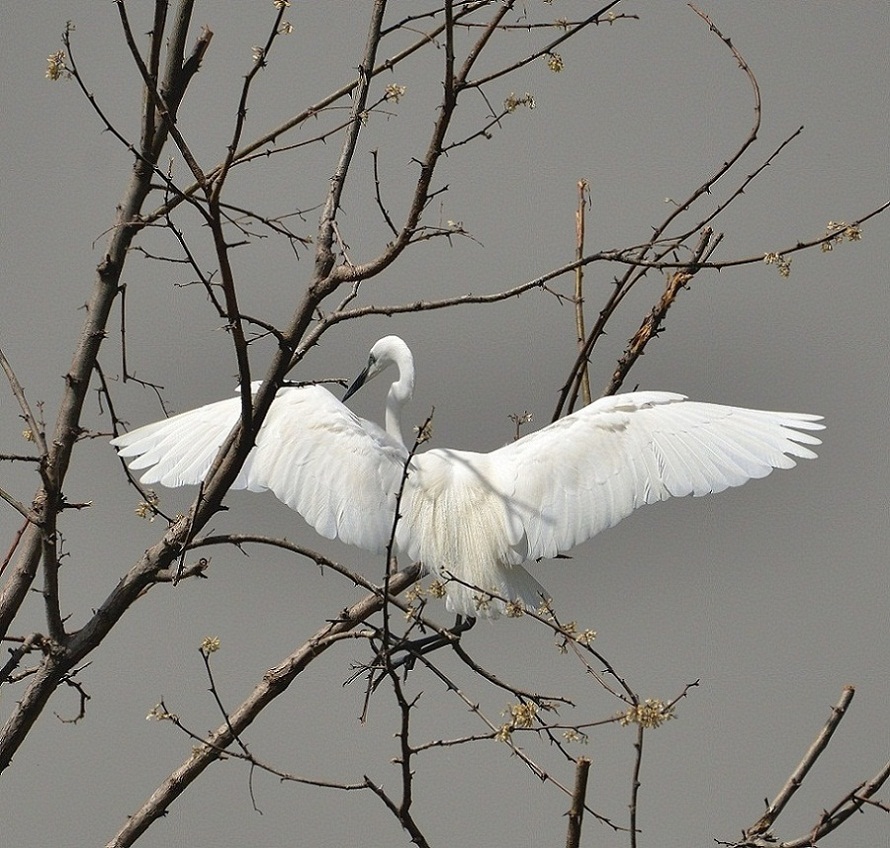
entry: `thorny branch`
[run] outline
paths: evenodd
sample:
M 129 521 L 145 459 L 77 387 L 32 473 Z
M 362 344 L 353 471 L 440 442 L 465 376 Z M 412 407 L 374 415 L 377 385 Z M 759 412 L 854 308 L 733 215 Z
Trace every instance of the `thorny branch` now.
M 141 51 L 124 0 L 116 1 L 121 30 L 144 92 L 134 131 L 118 128 L 89 89 L 72 55 L 72 27 L 66 28 L 67 69 L 101 123 L 136 159 L 96 274 L 81 335 L 67 373 L 54 431 L 47 439 L 41 413 L 36 416 L 2 350 L 0 361 L 37 451 L 34 457 L 5 454 L 1 458 L 38 464 L 41 484 L 29 506 L 2 488 L 0 497 L 26 519 L 14 538 L 0 570 L 12 566 L 0 596 L 0 634 L 12 647 L 0 674 L 0 685 L 28 683 L 0 736 L 0 771 L 7 766 L 58 687 L 72 687 L 80 699 L 74 723 L 83 718 L 90 696 L 77 676 L 89 663 L 84 661 L 140 598 L 154 586 L 209 575 L 209 557 L 186 563 L 186 553 L 213 545 L 271 545 L 303 557 L 369 591 L 367 596 L 329 621 L 260 680 L 248 698 L 230 714 L 214 681 L 207 651 L 202 651 L 213 698 L 224 722 L 212 734 L 194 734 L 160 702 L 157 717 L 170 720 L 198 743 L 193 755 L 168 776 L 108 844 L 131 845 L 216 759 L 241 759 L 284 780 L 347 790 L 369 790 L 378 796 L 417 845 L 428 844 L 413 812 L 417 757 L 421 752 L 487 740 L 501 743 L 538 778 L 572 799 L 568 844 L 577 845 L 584 810 L 635 843 L 644 731 L 672 717 L 675 705 L 697 683 L 689 684 L 672 702 L 646 701 L 573 623 L 561 623 L 551 608 L 527 615 L 553 632 L 560 651 L 571 651 L 585 674 L 622 706 L 617 714 L 571 722 L 557 716 L 576 705 L 561 695 L 546 696 L 510 682 L 477 661 L 455 633 L 426 617 L 422 589 L 398 598 L 420 575 L 419 564 L 391 573 L 392 541 L 383 586 L 375 586 L 354 569 L 289 541 L 248 534 L 201 534 L 220 508 L 287 373 L 335 324 L 366 317 L 498 303 L 537 289 L 571 300 L 548 284 L 597 262 L 625 266 L 592 328 L 584 330 L 581 285 L 574 294 L 583 344 L 556 411 L 573 407 L 590 353 L 628 292 L 652 269 L 666 272 L 665 288 L 628 344 L 606 391 L 616 391 L 650 340 L 658 334 L 680 291 L 701 271 L 762 262 L 763 256 L 713 260 L 722 236 L 710 226 L 801 132 L 794 132 L 722 201 L 676 236 L 668 232 L 733 169 L 758 137 L 762 113 L 757 79 L 735 46 L 701 11 L 695 11 L 730 51 L 752 87 L 754 124 L 741 146 L 639 245 L 584 255 L 580 228 L 575 258 L 530 280 L 490 293 L 381 305 L 353 305 L 361 287 L 422 241 L 470 234 L 463 229 L 431 225 L 424 217 L 435 197 L 448 189 L 433 182 L 442 155 L 466 156 L 468 140 L 486 136 L 502 119 L 485 89 L 596 25 L 634 16 L 614 14 L 614 0 L 582 20 L 541 24 L 528 20 L 523 4 L 447 0 L 437 9 L 409 15 L 388 26 L 386 0 L 375 1 L 357 77 L 251 141 L 244 141 L 249 102 L 283 27 L 287 2 L 277 2 L 269 31 L 239 89 L 223 160 L 208 168 L 198 160 L 204 139 L 186 139 L 177 121 L 180 106 L 214 37 L 203 28 L 189 57 L 185 51 L 194 0 L 180 0 L 171 15 L 166 0 L 155 0 L 147 47 Z M 123 269 L 129 254 L 138 235 L 148 226 L 164 227 L 200 281 L 231 335 L 241 388 L 242 414 L 186 516 L 163 516 L 152 493 L 139 488 L 147 513 L 165 518 L 168 525 L 156 543 L 136 559 L 105 600 L 78 630 L 68 630 L 60 566 L 64 553 L 56 519 L 70 504 L 62 492 L 72 452 L 79 439 L 99 434 L 83 425 L 83 406 L 94 375 L 116 434 L 121 422 L 99 359 L 114 298 L 122 297 L 123 377 L 153 389 L 163 403 L 162 388 L 127 373 Z M 370 778 L 340 783 L 300 777 L 256 759 L 243 738 L 244 731 L 330 646 L 359 640 L 373 646 L 376 660 L 362 670 L 388 680 L 400 719 L 397 737 L 400 799 Z M 343 140 L 326 194 L 314 243 L 315 266 L 283 325 L 242 312 L 230 230 L 251 241 L 253 221 L 293 242 L 310 243 L 280 223 L 285 216 L 267 215 L 228 200 L 233 168 L 321 144 L 339 134 Z M 355 170 L 365 120 L 391 98 L 371 95 L 378 78 L 425 50 L 441 68 L 441 101 L 404 210 L 385 204 L 376 151 L 372 154 L 375 203 L 393 240 L 365 262 L 349 262 L 340 214 L 345 186 Z M 593 810 L 585 802 L 586 759 L 570 756 L 567 745 L 598 725 L 638 724 L 629 823 L 624 826 Z M 483 726 L 486 732 L 417 743 L 411 719 L 423 702 L 412 694 L 402 669 L 440 682 Z M 416 650 L 408 663 L 393 662 L 393 651 L 408 650 L 417 632 L 437 634 L 468 678 L 515 697 L 502 722 L 490 717 L 432 651 Z M 737 848 L 767 845 L 774 823 L 831 737 L 853 695 L 850 688 L 795 773 Z M 782 844 L 788 848 L 813 844 L 866 805 L 887 810 L 874 796 L 889 778 L 890 763 L 828 810 L 807 836 Z M 197 252 L 173 215 L 184 201 L 198 213 L 210 233 L 217 272 L 202 272 Z M 556 747 L 578 772 L 574 793 L 517 742 L 530 732 Z M 556 26 L 561 32 L 494 66 L 480 63 L 497 34 L 514 30 L 545 34 Z M 245 323 L 259 328 L 277 344 L 259 393 L 253 398 Z M 7 635 L 42 570 L 45 634 Z M 491 111 L 487 124 L 450 136 L 459 101 L 468 90 L 480 95 Z M 350 96 L 349 119 L 291 144 L 279 143 L 311 120 L 328 117 Z M 181 187 L 158 162 L 170 139 L 189 167 L 193 184 Z M 378 60 L 388 36 L 410 34 L 421 20 L 431 27 L 386 60 Z M 769 254 L 778 257 L 836 242 L 839 233 L 830 231 Z M 391 610 L 406 613 L 406 633 L 393 632 Z M 890 206 L 886 203 L 849 225 L 849 233 Z M 146 203 L 155 192 L 164 195 L 152 213 Z M 19 668 L 27 656 L 35 665 Z M 370 620 L 380 612 L 382 627 Z
M 753 825 L 744 830 L 742 840 L 738 842 L 717 841 L 728 848 L 815 848 L 819 841 L 837 829 L 843 822 L 869 802 L 890 778 L 890 760 L 885 764 L 874 777 L 860 784 L 848 793 L 830 811 L 826 809 L 808 834 L 789 840 L 780 840 L 772 832 L 776 821 L 803 783 L 808 773 L 824 751 L 845 715 L 855 693 L 854 687 L 846 686 L 838 702 L 832 709 L 831 714 L 797 767 L 788 778 L 772 802 L 768 802 L 766 811 Z M 885 806 L 878 804 L 879 808 L 887 810 Z
M 44 572 L 43 593 L 51 646 L 0 733 L 0 771 L 6 768 L 57 687 L 69 680 L 74 667 L 96 647 L 151 580 L 151 573 L 168 562 L 170 548 L 165 542 L 154 549 L 155 557 L 148 554 L 129 574 L 86 626 L 73 633 L 66 632 L 61 612 L 57 519 L 66 504 L 62 489 L 74 447 L 82 433 L 81 416 L 113 303 L 120 289 L 120 277 L 133 238 L 144 227 L 140 208 L 151 190 L 151 175 L 157 172 L 157 158 L 163 145 L 158 127 L 151 138 L 144 137 L 155 125 L 144 110 L 153 108 L 148 92 L 144 98 L 140 150 L 126 142 L 136 156 L 130 181 L 119 204 L 116 225 L 112 228 L 104 257 L 98 265 L 82 331 L 67 373 L 52 440 L 46 443 L 41 470 L 42 485 L 32 501 L 41 511 L 40 525 L 30 524 L 16 541 L 17 555 L 0 596 L 0 637 L 6 635 L 42 565 Z M 183 68 L 175 61 L 168 67 L 167 89 L 174 89 Z M 155 25 L 165 20 L 160 1 L 156 4 Z M 72 59 L 70 73 L 87 93 Z M 70 56 L 71 28 L 69 24 L 63 39 Z M 89 102 L 102 115 L 93 96 L 87 94 Z M 163 39 L 163 32 L 153 32 L 152 39 Z M 151 48 L 148 55 L 155 57 L 159 48 Z M 176 38 L 168 49 L 175 49 Z
M 122 848 L 130 845 L 159 817 L 165 814 L 170 804 L 196 780 L 205 769 L 243 733 L 272 701 L 282 695 L 312 661 L 378 610 L 384 602 L 382 591 L 372 593 L 341 613 L 337 619 L 326 624 L 278 665 L 266 672 L 249 697 L 227 717 L 221 726 L 202 739 L 202 745 L 167 778 L 135 813 L 128 817 L 127 822 L 108 844 L 108 848 Z M 398 594 L 417 579 L 418 567 L 412 566 L 399 572 L 390 579 L 391 592 Z
M 746 75 L 752 90 L 754 119 L 752 128 L 747 137 L 735 152 L 715 172 L 684 201 L 677 205 L 661 224 L 655 228 L 650 239 L 635 253 L 625 273 L 620 280 L 616 280 L 614 290 L 589 333 L 567 381 L 561 392 L 554 418 L 559 416 L 565 406 L 570 412 L 574 407 L 586 369 L 586 364 L 594 347 L 605 331 L 605 325 L 626 295 L 647 274 L 647 266 L 642 263 L 654 253 L 656 262 L 660 262 L 665 256 L 677 253 L 694 233 L 705 228 L 714 215 L 706 216 L 683 234 L 662 242 L 662 238 L 678 216 L 690 210 L 697 200 L 707 195 L 720 179 L 728 173 L 757 138 L 761 123 L 761 95 L 756 78 L 739 52 L 708 19 L 693 7 L 694 11 L 708 23 L 711 29 L 727 46 Z M 739 191 L 727 203 L 740 196 Z M 648 339 L 642 340 L 642 348 L 646 343 Z

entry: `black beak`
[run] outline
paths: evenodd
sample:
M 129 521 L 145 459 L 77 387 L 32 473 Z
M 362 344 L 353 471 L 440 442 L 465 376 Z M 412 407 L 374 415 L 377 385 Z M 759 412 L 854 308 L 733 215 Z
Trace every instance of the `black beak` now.
M 343 397 L 343 403 L 347 400 L 359 390 L 363 386 L 367 379 L 370 367 L 370 363 L 355 379 L 346 392 Z

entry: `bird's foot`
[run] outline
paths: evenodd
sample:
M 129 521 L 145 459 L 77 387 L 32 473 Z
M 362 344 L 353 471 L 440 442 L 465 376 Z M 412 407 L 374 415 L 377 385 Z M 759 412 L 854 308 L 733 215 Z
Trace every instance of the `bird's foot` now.
M 374 691 L 389 674 L 401 671 L 403 678 L 412 670 L 418 658 L 444 647 L 456 644 L 465 632 L 471 629 L 477 623 L 475 618 L 458 615 L 453 626 L 433 635 L 416 639 L 399 639 L 388 647 L 381 647 L 371 664 L 360 670 L 351 680 L 366 670 L 373 673 L 369 691 Z

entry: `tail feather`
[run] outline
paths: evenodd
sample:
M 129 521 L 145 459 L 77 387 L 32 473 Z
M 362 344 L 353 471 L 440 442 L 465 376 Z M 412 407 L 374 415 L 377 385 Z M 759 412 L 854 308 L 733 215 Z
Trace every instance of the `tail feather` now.
M 508 613 L 507 603 L 518 604 L 523 608 L 530 610 L 537 610 L 545 600 L 549 600 L 549 596 L 545 589 L 522 566 L 516 565 L 510 566 L 500 565 L 497 570 L 496 579 L 491 585 L 475 586 L 446 577 L 442 578 L 446 593 L 446 609 L 456 614 L 466 617 L 495 619 Z

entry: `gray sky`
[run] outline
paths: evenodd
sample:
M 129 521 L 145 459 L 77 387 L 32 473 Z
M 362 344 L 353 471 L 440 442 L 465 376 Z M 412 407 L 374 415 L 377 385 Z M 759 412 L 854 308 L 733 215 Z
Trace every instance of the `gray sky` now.
M 796 836 L 887 760 L 888 651 L 887 242 L 890 217 L 867 222 L 861 243 L 795 255 L 789 279 L 763 263 L 696 277 L 628 384 L 736 405 L 822 413 L 828 426 L 818 460 L 713 498 L 686 499 L 643 510 L 562 560 L 529 569 L 551 592 L 561 617 L 598 630 L 598 647 L 643 695 L 669 699 L 696 678 L 702 682 L 679 707 L 679 718 L 647 737 L 641 795 L 642 846 L 705 845 L 751 825 L 801 757 L 846 683 L 858 687 L 849 716 L 777 829 L 784 839 Z M 511 115 L 490 141 L 464 146 L 444 160 L 436 185 L 450 185 L 428 222 L 460 220 L 476 239 L 420 245 L 362 291 L 364 302 L 380 304 L 507 288 L 572 259 L 576 180 L 593 185 L 587 244 L 592 251 L 642 242 L 667 213 L 667 198 L 683 199 L 737 149 L 752 125 L 750 86 L 726 48 L 683 3 L 627 3 L 617 9 L 641 18 L 601 27 L 565 46 L 559 75 L 540 62 L 487 92 L 495 104 L 511 93 L 533 92 L 538 108 Z M 144 716 L 161 698 L 197 732 L 219 724 L 196 649 L 206 634 L 222 639 L 213 663 L 226 704 L 239 704 L 262 674 L 359 593 L 334 576 L 276 554 L 215 551 L 210 580 L 155 589 L 129 613 L 82 677 L 92 698 L 77 726 L 56 721 L 78 709 L 74 693 L 60 692 L 4 778 L 0 812 L 7 845 L 103 844 L 191 748 L 185 736 Z M 112 3 L 4 4 L 0 10 L 2 185 L 0 340 L 28 393 L 52 421 L 82 312 L 132 158 L 102 127 L 73 82 L 47 82 L 44 62 L 70 18 L 79 67 L 111 120 L 135 137 L 139 93 Z M 721 221 L 721 258 L 756 256 L 822 234 L 829 220 L 850 221 L 883 203 L 888 191 L 887 8 L 883 3 L 741 3 L 724 0 L 703 7 L 751 65 L 763 94 L 763 128 L 728 189 L 753 170 L 801 124 L 806 129 Z M 511 438 L 510 413 L 528 410 L 545 423 L 573 356 L 572 311 L 549 295 L 534 293 L 503 305 L 340 325 L 308 359 L 298 377 L 353 377 L 376 337 L 394 331 L 415 348 L 420 382 L 408 420 L 420 422 L 435 404 L 435 445 L 488 450 Z M 244 766 L 217 763 L 149 832 L 140 845 L 407 845 L 408 839 L 376 798 L 286 785 L 260 775 L 253 786 L 264 816 L 252 812 Z M 396 790 L 394 716 L 384 696 L 360 725 L 361 686 L 341 687 L 356 653 L 351 645 L 334 651 L 275 704 L 246 736 L 256 753 L 284 770 L 335 780 L 375 779 Z M 417 818 L 434 844 L 527 845 L 561 842 L 567 801 L 492 742 L 428 754 L 418 762 Z M 198 287 L 180 288 L 188 270 L 132 256 L 127 268 L 130 363 L 140 377 L 163 384 L 172 409 L 179 411 L 230 395 L 236 369 L 228 338 Z M 82 623 L 161 529 L 133 517 L 134 498 L 105 439 L 77 452 L 66 493 L 97 508 L 66 517 L 65 613 Z M 293 3 L 294 34 L 281 40 L 251 99 L 247 136 L 257 135 L 352 78 L 367 33 L 354 3 Z M 438 71 L 419 60 L 379 82 L 407 85 L 405 99 L 366 127 L 340 221 L 354 261 L 370 259 L 388 239 L 374 207 L 369 150 L 379 149 L 387 202 L 402 209 L 439 100 Z M 270 3 L 200 4 L 194 20 L 215 30 L 208 57 L 183 106 L 181 127 L 204 165 L 216 163 L 227 144 L 240 81 L 273 18 Z M 519 686 L 570 693 L 579 706 L 565 718 L 605 717 L 619 708 L 527 620 L 480 624 L 467 640 L 476 656 Z M 231 200 L 275 214 L 307 209 L 300 233 L 311 236 L 339 149 L 337 140 L 243 168 L 233 179 Z M 268 239 L 235 252 L 243 310 L 284 324 L 311 272 L 311 257 Z M 323 550 L 376 579 L 383 565 L 371 555 L 324 542 L 272 496 L 235 493 L 213 528 L 281 535 Z M 611 726 L 591 734 L 591 806 L 617 820 L 626 815 L 633 731 Z M 418 740 L 484 730 L 439 683 L 417 676 L 411 685 L 424 693 Z M 601 386 L 662 285 L 655 277 L 627 302 L 592 364 L 592 385 Z M 846 825 L 831 846 L 888 844 L 887 816 L 874 810 Z M 118 385 L 118 411 L 136 426 L 161 416 L 151 392 Z M 0 453 L 23 450 L 15 402 L 4 389 L 0 406 Z M 607 293 L 615 269 L 597 264 L 586 275 L 591 317 Z M 526 739 L 530 754 L 568 784 L 572 769 L 547 744 Z M 510 699 L 479 681 L 466 680 L 468 694 L 497 718 Z M 3 464 L 0 484 L 28 502 L 34 473 Z M 351 403 L 361 414 L 381 419 L 385 386 L 375 382 Z M 572 18 L 588 5 L 526 3 L 532 19 Z M 620 845 L 624 839 L 587 818 L 584 845 Z M 523 32 L 501 37 L 496 54 L 531 49 L 536 36 Z M 477 129 L 487 107 L 469 96 L 462 130 Z M 209 238 L 190 221 L 204 267 L 214 267 Z M 194 491 L 162 492 L 165 509 L 184 509 Z M 0 508 L 0 538 L 11 539 L 19 516 Z M 111 340 L 102 362 L 107 372 L 119 373 L 118 342 Z M 141 244 L 160 252 L 171 247 L 164 233 L 147 233 Z M 4 720 L 16 694 L 7 689 L 0 704 Z M 42 627 L 36 598 L 27 626 Z M 107 428 L 94 403 L 86 420 Z M 393 20 L 409 6 L 394 2 Z

